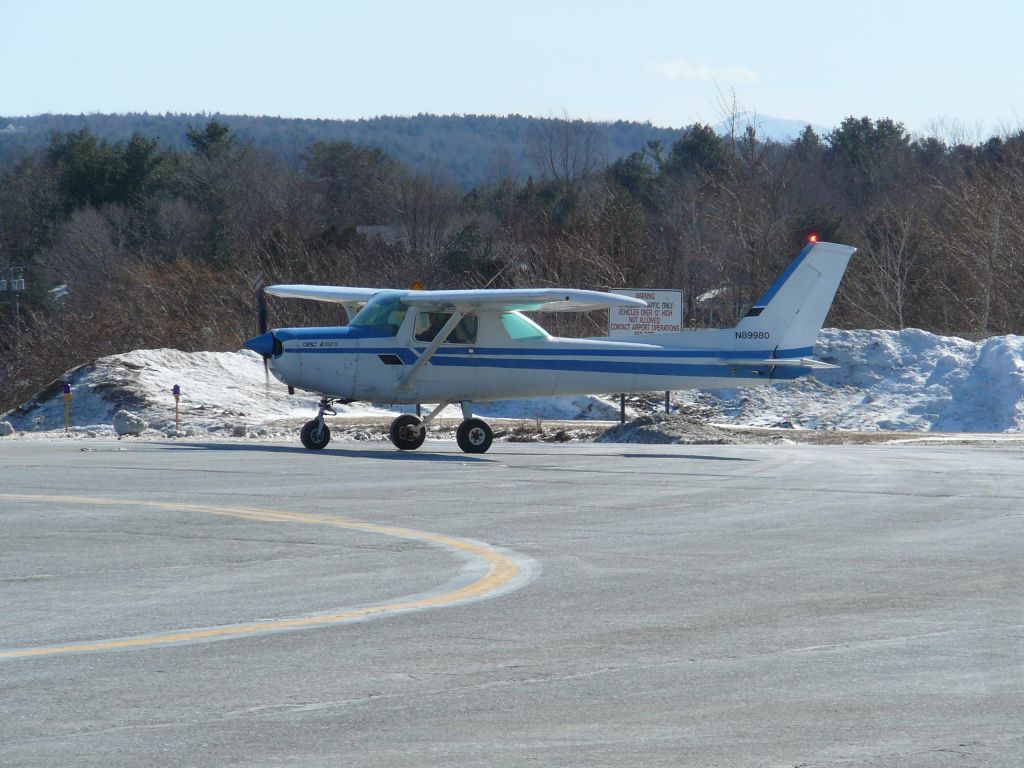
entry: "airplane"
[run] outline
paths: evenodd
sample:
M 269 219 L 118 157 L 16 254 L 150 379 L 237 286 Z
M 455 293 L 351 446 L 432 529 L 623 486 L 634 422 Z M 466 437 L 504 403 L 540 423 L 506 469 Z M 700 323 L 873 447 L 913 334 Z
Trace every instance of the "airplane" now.
M 272 374 L 284 384 L 321 394 L 318 415 L 304 425 L 299 436 L 306 449 L 323 449 L 331 438 L 324 414 L 334 415 L 332 405 L 363 401 L 403 404 L 438 403 L 424 418 L 405 413 L 391 421 L 389 439 L 401 451 L 415 450 L 423 444 L 427 426 L 448 405 L 460 403 L 463 417 L 455 438 L 465 453 L 484 453 L 490 448 L 494 434 L 487 422 L 473 416 L 473 403 L 516 398 L 754 386 L 787 382 L 833 365 L 812 358 L 812 349 L 855 247 L 812 240 L 734 328 L 697 329 L 646 336 L 637 341 L 554 337 L 524 312 L 588 311 L 615 306 L 646 306 L 641 299 L 600 291 L 554 288 L 448 290 L 398 290 L 310 285 L 276 285 L 265 287 L 266 294 L 341 304 L 350 318 L 347 326 L 266 329 L 265 310 L 261 310 L 260 334 L 243 344 L 263 357 Z

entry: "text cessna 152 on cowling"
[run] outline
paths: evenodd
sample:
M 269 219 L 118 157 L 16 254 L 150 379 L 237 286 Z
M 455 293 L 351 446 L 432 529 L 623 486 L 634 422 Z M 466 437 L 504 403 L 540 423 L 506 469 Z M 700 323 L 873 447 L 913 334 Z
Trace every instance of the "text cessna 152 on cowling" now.
M 449 404 L 461 403 L 464 419 L 457 431 L 457 443 L 465 453 L 484 453 L 492 443 L 492 429 L 472 414 L 472 404 L 501 399 L 763 385 L 792 380 L 819 368 L 835 367 L 811 358 L 812 348 L 855 248 L 826 242 L 810 242 L 735 328 L 690 330 L 649 336 L 638 342 L 553 337 L 522 312 L 586 311 L 624 305 L 645 306 L 642 300 L 609 293 L 572 289 L 386 290 L 327 286 L 277 285 L 265 288 L 270 295 L 342 303 L 351 318 L 348 326 L 275 329 L 248 340 L 244 346 L 262 355 L 276 378 L 285 384 L 322 394 L 319 414 L 300 431 L 305 448 L 324 449 L 331 436 L 323 417 L 335 403 L 370 401 L 400 404 L 439 403 L 424 419 L 407 413 L 392 421 L 389 437 L 397 448 L 410 451 L 423 445 L 427 424 Z

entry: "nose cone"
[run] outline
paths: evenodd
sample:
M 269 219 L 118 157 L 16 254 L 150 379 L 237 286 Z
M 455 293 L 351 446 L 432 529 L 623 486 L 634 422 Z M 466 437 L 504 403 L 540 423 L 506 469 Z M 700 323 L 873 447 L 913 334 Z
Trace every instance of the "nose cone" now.
M 272 332 L 267 332 L 243 342 L 243 346 L 261 355 L 266 358 L 273 356 L 275 349 L 275 338 Z

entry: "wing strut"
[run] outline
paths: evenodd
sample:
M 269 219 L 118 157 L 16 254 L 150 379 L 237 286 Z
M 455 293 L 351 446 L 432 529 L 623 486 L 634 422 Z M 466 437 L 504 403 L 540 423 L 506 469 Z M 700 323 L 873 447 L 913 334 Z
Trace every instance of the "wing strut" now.
M 448 320 L 440 330 L 406 376 L 398 385 L 398 390 L 408 389 L 419 372 L 426 364 L 464 316 L 463 312 L 456 309 Z

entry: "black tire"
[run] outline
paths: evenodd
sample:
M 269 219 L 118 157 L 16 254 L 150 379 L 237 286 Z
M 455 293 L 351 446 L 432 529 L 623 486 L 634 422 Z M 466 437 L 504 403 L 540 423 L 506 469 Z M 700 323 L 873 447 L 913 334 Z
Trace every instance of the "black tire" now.
M 331 438 L 330 430 L 326 424 L 322 424 L 322 428 L 318 428 L 320 423 L 315 419 L 306 423 L 303 427 L 300 433 L 300 439 L 304 447 L 311 450 L 319 450 L 324 448 L 329 442 Z
M 399 450 L 415 450 L 423 444 L 426 434 L 426 429 L 413 429 L 421 423 L 421 419 L 411 414 L 405 414 L 394 419 L 391 425 L 389 435 L 391 441 Z
M 468 453 L 485 453 L 491 445 L 493 440 L 493 432 L 487 423 L 480 419 L 471 418 L 462 422 L 457 430 L 456 435 L 457 442 L 462 451 Z

